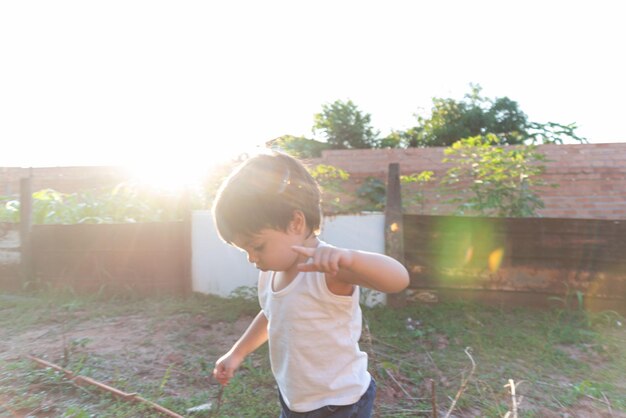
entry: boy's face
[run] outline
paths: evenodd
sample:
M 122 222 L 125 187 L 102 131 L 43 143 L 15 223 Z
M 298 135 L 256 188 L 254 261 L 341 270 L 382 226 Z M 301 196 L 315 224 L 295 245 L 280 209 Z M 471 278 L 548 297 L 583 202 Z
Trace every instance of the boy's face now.
M 248 261 L 256 266 L 255 267 L 263 271 L 287 271 L 294 267 L 298 261 L 299 255 L 290 248 L 294 245 L 302 245 L 304 237 L 289 228 L 285 231 L 273 229 L 263 229 L 254 235 L 238 236 L 233 240 L 233 244 L 247 253 Z

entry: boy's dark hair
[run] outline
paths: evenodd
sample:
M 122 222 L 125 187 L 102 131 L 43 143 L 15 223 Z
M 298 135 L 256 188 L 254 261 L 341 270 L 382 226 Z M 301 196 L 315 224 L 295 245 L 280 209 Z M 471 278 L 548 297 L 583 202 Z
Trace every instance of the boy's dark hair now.
M 241 164 L 222 184 L 217 194 L 213 207 L 213 215 L 218 233 L 224 241 L 230 244 L 237 235 L 252 235 L 266 228 L 286 231 L 295 210 L 303 211 L 308 228 L 313 232 L 319 231 L 321 219 L 321 195 L 317 184 L 311 175 L 299 161 L 288 155 L 274 152 L 253 157 Z

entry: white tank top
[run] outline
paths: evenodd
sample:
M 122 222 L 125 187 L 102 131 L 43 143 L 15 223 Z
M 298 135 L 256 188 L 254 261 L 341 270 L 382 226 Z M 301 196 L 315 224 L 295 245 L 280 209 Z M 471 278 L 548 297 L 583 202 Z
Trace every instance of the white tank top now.
M 261 307 L 268 320 L 269 346 L 271 367 L 283 398 L 289 409 L 295 412 L 306 412 L 328 405 L 347 405 L 357 402 L 369 386 L 371 377 L 367 369 L 367 354 L 359 349 L 358 341 L 361 335 L 362 317 L 359 301 L 358 285 L 351 296 L 334 295 L 327 287 L 324 273 L 315 272 L 300 272 L 288 286 L 276 292 L 272 291 L 275 272 L 261 272 L 259 277 L 258 292 Z

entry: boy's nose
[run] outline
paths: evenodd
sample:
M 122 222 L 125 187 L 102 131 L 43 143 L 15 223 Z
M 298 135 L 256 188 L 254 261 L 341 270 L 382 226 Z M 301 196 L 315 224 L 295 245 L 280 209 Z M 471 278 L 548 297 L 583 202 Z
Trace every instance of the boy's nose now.
M 258 257 L 257 257 L 249 252 L 247 254 L 247 258 L 249 263 L 254 264 L 258 261 Z

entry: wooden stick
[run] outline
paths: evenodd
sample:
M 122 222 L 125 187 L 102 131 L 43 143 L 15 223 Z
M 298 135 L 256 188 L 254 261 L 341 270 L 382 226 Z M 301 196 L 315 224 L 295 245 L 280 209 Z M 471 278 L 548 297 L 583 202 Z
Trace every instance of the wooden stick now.
M 388 375 L 401 390 L 403 391 L 407 398 L 412 398 L 411 396 L 406 390 L 398 381 L 388 369 L 384 369 L 385 371 Z
M 518 418 L 517 404 L 515 383 L 513 379 L 509 379 L 508 381 L 508 385 L 507 385 L 510 389 L 512 401 L 512 410 L 513 418 Z
M 474 374 L 476 366 L 475 362 L 473 358 L 470 353 L 471 349 L 470 347 L 466 347 L 464 351 L 469 358 L 472 364 L 471 370 L 468 376 L 463 380 L 461 385 L 445 417 L 445 418 L 449 418 L 451 414 L 455 407 L 455 406 L 463 392 L 464 392 L 468 382 Z
M 114 396 L 125 401 L 143 403 L 148 405 L 159 412 L 169 417 L 176 418 L 184 418 L 184 417 L 140 396 L 135 393 L 127 393 L 91 378 L 79 375 L 77 376 L 72 372 L 57 365 L 30 355 L 26 356 L 41 367 L 50 368 L 64 374 L 66 378 L 78 385 L 83 383 L 95 386 L 99 389 L 110 393 Z
M 434 379 L 431 379 L 431 396 L 432 410 L 432 414 L 433 418 L 438 418 L 438 414 L 436 396 L 436 387 Z
M 614 416 L 612 411 L 611 404 L 609 400 L 604 393 L 605 392 L 601 392 L 601 393 L 603 397 L 606 402 L 610 416 L 612 417 Z

